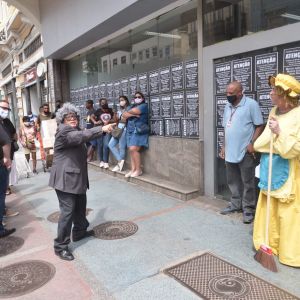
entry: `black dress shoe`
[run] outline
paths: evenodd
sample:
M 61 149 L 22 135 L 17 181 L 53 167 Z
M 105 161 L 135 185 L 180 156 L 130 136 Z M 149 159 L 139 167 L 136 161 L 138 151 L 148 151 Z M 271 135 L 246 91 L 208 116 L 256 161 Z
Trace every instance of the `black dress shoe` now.
M 79 236 L 74 236 L 73 234 L 72 238 L 73 242 L 76 242 L 88 237 L 94 236 L 94 230 L 88 230 L 90 231 L 86 231 L 83 235 Z
M 14 228 L 10 228 L 12 229 L 5 229 L 1 232 L 0 233 L 0 238 L 3 238 L 10 235 L 16 231 L 16 229 Z
M 253 222 L 254 218 L 254 214 L 252 213 L 243 213 L 243 223 L 246 224 L 251 224 Z
M 225 215 L 231 214 L 236 212 L 240 212 L 242 211 L 241 209 L 237 209 L 233 208 L 230 206 L 227 207 L 221 211 L 220 210 L 220 214 Z
M 68 250 L 63 250 L 59 252 L 54 251 L 56 252 L 54 253 L 62 259 L 65 260 L 70 261 L 74 260 L 74 257 L 72 253 Z

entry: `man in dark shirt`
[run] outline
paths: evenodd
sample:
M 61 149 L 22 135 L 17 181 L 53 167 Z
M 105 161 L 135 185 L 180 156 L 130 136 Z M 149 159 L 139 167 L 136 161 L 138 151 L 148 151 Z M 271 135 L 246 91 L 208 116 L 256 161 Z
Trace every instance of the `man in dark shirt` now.
M 94 124 L 91 118 L 91 117 L 95 112 L 93 100 L 87 100 L 86 102 L 86 106 L 87 112 L 85 120 L 86 124 L 86 129 L 90 129 L 90 128 L 94 127 Z M 87 159 L 88 163 L 89 162 L 93 160 L 94 154 L 97 144 L 96 140 L 92 140 L 87 143 L 88 150 Z
M 3 216 L 5 209 L 5 205 L 6 191 L 8 179 L 8 170 L 11 166 L 10 152 L 11 144 L 10 138 L 8 136 L 1 123 L 0 124 L 0 238 L 6 237 L 14 232 L 15 232 L 15 228 L 7 229 L 5 229 L 2 222 L 3 220 Z M 3 109 L 0 104 L 0 116 Z

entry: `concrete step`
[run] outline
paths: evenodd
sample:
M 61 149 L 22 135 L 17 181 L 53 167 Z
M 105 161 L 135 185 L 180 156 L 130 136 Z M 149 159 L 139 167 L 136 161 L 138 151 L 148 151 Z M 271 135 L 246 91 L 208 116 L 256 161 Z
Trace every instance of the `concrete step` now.
M 110 169 L 104 169 L 99 167 L 99 162 L 88 162 L 89 166 L 96 170 L 100 171 L 104 173 L 118 178 L 138 185 L 149 189 L 153 191 L 157 192 L 176 198 L 180 200 L 187 201 L 199 197 L 200 193 L 197 188 L 185 185 L 178 184 L 165 180 L 151 176 L 147 174 L 143 174 L 142 176 L 131 178 L 125 178 L 125 174 L 128 173 L 123 171 L 121 172 L 114 172 Z

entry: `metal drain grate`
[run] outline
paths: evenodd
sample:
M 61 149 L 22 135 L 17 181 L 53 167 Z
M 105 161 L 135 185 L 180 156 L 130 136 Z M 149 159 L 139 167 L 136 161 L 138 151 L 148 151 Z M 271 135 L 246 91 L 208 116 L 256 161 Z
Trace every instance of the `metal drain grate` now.
M 53 223 L 58 223 L 59 218 L 60 214 L 60 211 L 57 211 L 51 214 L 47 217 L 47 220 Z M 94 210 L 90 208 L 86 208 L 86 216 L 92 211 Z
M 96 226 L 93 229 L 95 233 L 95 237 L 98 238 L 107 240 L 120 239 L 125 238 L 132 235 L 136 233 L 138 229 L 138 227 L 135 223 L 127 221 L 110 221 L 112 222 L 107 222 Z
M 20 296 L 27 294 L 39 288 L 44 285 L 54 277 L 55 273 L 55 267 L 49 263 L 42 261 L 32 260 L 9 265 L 5 267 L 0 269 L 0 298 L 8 298 Z
M 24 241 L 22 238 L 13 236 L 7 236 L 9 237 L 1 238 L 0 241 L 0 257 L 5 256 L 12 253 L 16 251 L 23 246 L 24 242 Z
M 265 299 L 298 300 L 300 299 L 279 288 L 243 270 L 217 257 L 210 253 L 206 253 L 169 268 L 163 272 L 172 277 L 204 299 L 214 300 L 229 299 L 261 300 Z

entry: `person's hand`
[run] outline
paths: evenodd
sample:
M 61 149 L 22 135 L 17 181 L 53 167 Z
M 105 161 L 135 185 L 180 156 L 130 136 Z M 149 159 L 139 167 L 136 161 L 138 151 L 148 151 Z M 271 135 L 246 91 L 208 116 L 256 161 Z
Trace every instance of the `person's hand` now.
M 272 133 L 278 135 L 279 135 L 280 131 L 279 123 L 278 122 L 276 118 L 272 116 L 271 118 L 270 116 L 269 123 L 269 127 Z
M 111 123 L 113 124 L 110 124 L 102 126 L 102 131 L 108 133 L 109 133 L 113 130 L 116 125 L 116 123 Z
M 10 158 L 4 158 L 6 157 L 3 158 L 4 166 L 8 169 L 12 168 L 11 167 L 12 162 Z
M 254 148 L 252 143 L 250 143 L 247 147 L 247 152 L 251 154 L 254 154 L 255 152 Z
M 225 149 L 226 148 L 222 147 L 220 153 L 219 152 L 219 156 L 221 159 L 225 159 Z
M 130 114 L 129 113 L 125 111 L 124 113 L 123 111 L 122 118 L 125 120 L 130 117 Z

